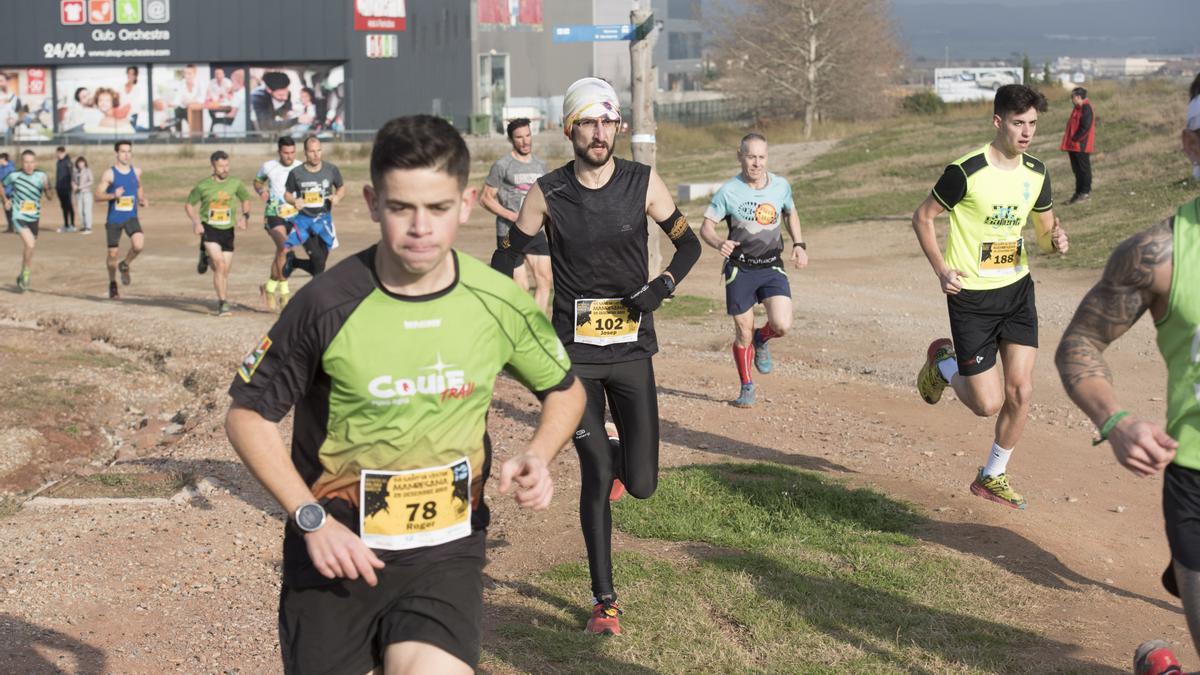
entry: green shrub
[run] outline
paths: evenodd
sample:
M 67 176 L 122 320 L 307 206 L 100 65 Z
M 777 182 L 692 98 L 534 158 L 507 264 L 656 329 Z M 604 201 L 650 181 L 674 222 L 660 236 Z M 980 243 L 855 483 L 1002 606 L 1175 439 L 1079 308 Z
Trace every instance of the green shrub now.
M 907 112 L 926 115 L 943 114 L 946 110 L 946 103 L 935 93 L 931 91 L 922 91 L 906 96 L 902 101 L 902 109 Z

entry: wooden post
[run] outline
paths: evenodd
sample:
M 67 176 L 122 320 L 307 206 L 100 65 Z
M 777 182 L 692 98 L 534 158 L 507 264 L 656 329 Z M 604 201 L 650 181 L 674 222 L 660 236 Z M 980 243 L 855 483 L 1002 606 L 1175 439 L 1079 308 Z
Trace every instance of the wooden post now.
M 656 154 L 654 104 L 657 87 L 656 70 L 653 66 L 653 52 L 658 36 L 651 9 L 651 0 L 635 0 L 630 22 L 634 29 L 634 35 L 630 45 L 632 111 L 631 140 L 633 160 L 655 168 Z M 662 258 L 657 224 L 647 217 L 648 233 L 649 272 L 651 279 L 660 273 Z

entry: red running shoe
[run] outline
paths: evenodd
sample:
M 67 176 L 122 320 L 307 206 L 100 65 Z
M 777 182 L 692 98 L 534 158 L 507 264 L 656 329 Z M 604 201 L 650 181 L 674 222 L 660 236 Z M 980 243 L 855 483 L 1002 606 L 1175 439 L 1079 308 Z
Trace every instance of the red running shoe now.
M 609 496 L 610 502 L 615 502 L 622 498 L 626 493 L 625 487 L 619 478 L 614 477 Z M 605 423 L 605 430 L 610 444 L 614 449 L 619 451 L 619 437 L 615 425 L 611 423 Z
M 1175 674 L 1182 675 L 1183 671 L 1179 662 L 1166 642 L 1162 640 L 1152 640 L 1141 643 L 1134 654 L 1134 675 L 1160 675 Z
M 594 604 L 591 617 L 588 621 L 584 632 L 600 635 L 620 635 L 621 631 L 618 618 L 622 613 L 617 604 L 615 598 L 604 596 Z

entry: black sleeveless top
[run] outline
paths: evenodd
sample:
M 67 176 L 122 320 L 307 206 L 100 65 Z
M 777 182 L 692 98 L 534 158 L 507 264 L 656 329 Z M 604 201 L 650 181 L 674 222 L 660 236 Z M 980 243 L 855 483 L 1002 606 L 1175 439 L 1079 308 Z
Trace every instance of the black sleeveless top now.
M 596 190 L 581 185 L 575 175 L 573 161 L 537 179 L 548 207 L 549 219 L 545 225 L 550 248 L 554 287 L 552 322 L 573 363 L 608 364 L 648 358 L 658 351 L 651 313 L 642 316 L 636 341 L 605 345 L 575 343 L 575 300 L 582 298 L 621 298 L 629 295 L 646 283 L 648 276 L 647 220 L 645 207 L 650 171 L 647 165 L 615 158 L 615 170 L 607 184 Z

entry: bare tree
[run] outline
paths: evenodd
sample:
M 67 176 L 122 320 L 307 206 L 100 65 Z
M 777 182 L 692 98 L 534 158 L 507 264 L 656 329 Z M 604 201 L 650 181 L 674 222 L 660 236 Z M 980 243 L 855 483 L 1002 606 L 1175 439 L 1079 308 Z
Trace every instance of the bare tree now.
M 753 96 L 762 110 L 771 115 L 804 115 L 806 135 L 811 135 L 815 123 L 828 112 L 850 114 L 860 111 L 891 81 L 899 62 L 900 53 L 890 20 L 888 0 L 742 0 L 734 11 L 716 20 L 717 46 L 725 71 L 721 87 L 742 96 Z

